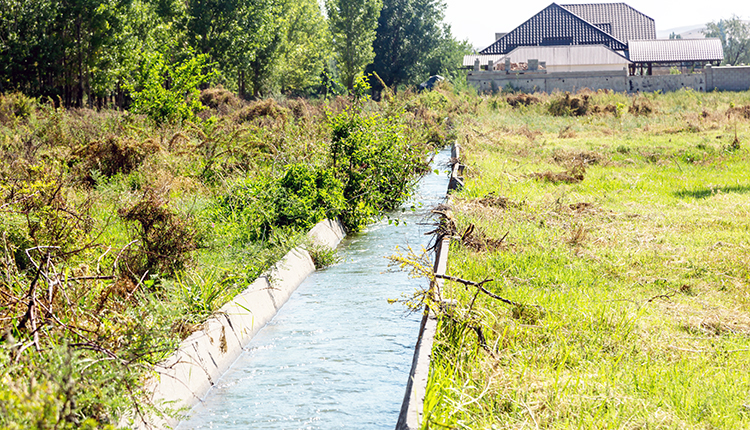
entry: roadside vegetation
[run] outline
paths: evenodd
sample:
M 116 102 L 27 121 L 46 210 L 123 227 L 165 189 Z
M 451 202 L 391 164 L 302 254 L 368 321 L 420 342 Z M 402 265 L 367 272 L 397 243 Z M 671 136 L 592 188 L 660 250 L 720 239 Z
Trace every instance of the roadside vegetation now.
M 422 427 L 433 429 L 569 428 L 594 429 L 736 429 L 750 426 L 750 180 L 750 93 L 698 93 L 688 90 L 674 93 L 629 95 L 606 92 L 526 96 L 501 94 L 483 98 L 481 112 L 457 122 L 467 184 L 453 195 L 440 231 L 452 236 L 448 274 L 443 290 L 424 297 L 456 302 L 441 308 Z M 420 266 L 414 255 L 409 264 Z
M 0 428 L 115 428 L 124 415 L 148 422 L 154 411 L 142 389 L 154 366 L 210 316 L 292 247 L 303 244 L 306 231 L 321 219 L 339 217 L 351 234 L 406 200 L 418 176 L 427 170 L 430 155 L 454 133 L 446 119 L 452 108 L 471 109 L 451 88 L 420 94 L 405 92 L 377 103 L 369 99 L 366 79 L 358 78 L 355 95 L 324 100 L 284 98 L 245 102 L 219 86 L 195 94 L 203 110 L 191 104 L 195 99 L 177 98 L 172 110 L 151 108 L 169 106 L 164 97 L 143 96 L 135 112 L 59 108 L 54 104 L 15 93 L 0 95 L 0 306 Z M 336 260 L 327 249 L 312 249 L 319 266 Z M 152 95 L 169 90 L 157 86 Z

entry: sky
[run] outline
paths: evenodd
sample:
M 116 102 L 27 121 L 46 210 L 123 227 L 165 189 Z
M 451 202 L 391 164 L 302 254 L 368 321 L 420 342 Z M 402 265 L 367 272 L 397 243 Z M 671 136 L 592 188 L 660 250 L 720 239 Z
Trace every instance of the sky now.
M 509 32 L 552 3 L 552 0 L 445 0 L 447 6 L 445 22 L 451 25 L 453 35 L 459 40 L 468 40 L 474 46 L 481 49 L 494 42 L 494 32 Z M 653 0 L 621 0 L 625 3 L 644 14 L 654 19 L 657 33 L 677 28 L 703 25 L 708 22 L 729 18 L 735 13 L 743 19 L 750 19 L 750 3 L 746 0 L 681 0 L 677 1 Z M 559 0 L 555 2 L 561 4 L 607 2 L 599 0 L 578 1 L 570 0 Z

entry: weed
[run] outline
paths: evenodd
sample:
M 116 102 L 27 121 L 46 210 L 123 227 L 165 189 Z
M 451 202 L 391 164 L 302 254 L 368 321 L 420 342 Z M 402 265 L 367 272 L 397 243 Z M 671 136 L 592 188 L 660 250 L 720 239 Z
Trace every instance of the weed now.
M 158 143 L 151 139 L 147 139 L 141 143 L 128 138 L 121 138 L 111 135 L 104 139 L 88 143 L 78 148 L 74 153 L 71 162 L 78 171 L 82 180 L 92 185 L 96 184 L 96 178 L 100 175 L 109 178 L 119 173 L 127 175 L 139 167 L 148 156 L 156 153 L 161 149 Z
M 581 163 L 572 167 L 571 169 L 563 172 L 554 172 L 548 171 L 530 174 L 530 176 L 538 180 L 542 180 L 556 184 L 559 183 L 577 183 L 584 180 L 586 169 L 585 165 Z
M 267 99 L 265 100 L 258 101 L 247 106 L 236 112 L 235 117 L 238 122 L 251 122 L 257 119 L 261 119 L 266 118 L 283 122 L 287 120 L 290 114 L 289 110 L 286 108 L 278 105 L 274 99 Z
M 195 227 L 189 219 L 182 217 L 169 207 L 168 200 L 162 196 L 160 192 L 151 188 L 146 188 L 142 195 L 141 199 L 129 207 L 120 209 L 119 214 L 124 220 L 135 222 L 135 235 L 139 241 L 137 245 L 128 249 L 123 257 L 121 272 L 125 275 L 130 275 L 135 280 L 141 280 L 145 274 L 171 276 L 184 269 L 191 260 L 191 252 L 197 248 L 197 233 Z
M 337 255 L 336 250 L 323 245 L 306 245 L 306 248 L 312 259 L 316 269 L 321 269 L 330 266 L 339 262 L 341 258 Z
M 654 109 L 649 99 L 645 98 L 635 98 L 632 103 L 628 110 L 629 113 L 638 116 L 646 116 L 650 115 L 654 113 Z

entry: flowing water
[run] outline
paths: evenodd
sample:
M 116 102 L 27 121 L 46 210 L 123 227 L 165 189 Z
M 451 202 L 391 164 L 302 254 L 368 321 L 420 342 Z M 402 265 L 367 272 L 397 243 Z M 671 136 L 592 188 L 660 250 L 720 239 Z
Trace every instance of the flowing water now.
M 416 250 L 427 245 L 431 237 L 423 235 L 434 228 L 429 221 L 430 210 L 444 198 L 449 180 L 444 170 L 451 153 L 447 148 L 435 157 L 433 168 L 441 169 L 440 174 L 431 173 L 422 179 L 413 200 L 405 206 L 405 212 L 391 215 L 401 221 L 397 226 L 384 221 L 370 226 L 362 233 L 344 240 L 338 249 L 339 263 L 314 273 L 303 282 L 277 314 L 248 344 L 245 351 L 211 390 L 202 403 L 193 408 L 177 429 L 393 429 L 397 420 L 409 373 L 421 315 L 406 313 L 403 304 L 389 304 L 387 299 L 397 299 L 423 285 L 425 281 L 412 279 L 404 272 L 389 270 L 387 257 L 394 254 L 396 246 L 410 245 Z

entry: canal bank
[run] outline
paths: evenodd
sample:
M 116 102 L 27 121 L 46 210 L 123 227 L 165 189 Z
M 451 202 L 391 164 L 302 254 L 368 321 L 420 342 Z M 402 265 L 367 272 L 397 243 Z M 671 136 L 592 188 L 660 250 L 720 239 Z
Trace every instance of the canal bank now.
M 392 428 L 397 420 L 422 315 L 406 313 L 404 306 L 388 303 L 388 299 L 399 299 L 414 292 L 416 281 L 403 272 L 389 270 L 387 257 L 395 253 L 395 246 L 407 244 L 417 249 L 428 244 L 431 237 L 424 234 L 433 229 L 430 219 L 432 208 L 444 199 L 449 177 L 444 172 L 450 157 L 450 150 L 444 150 L 435 157 L 433 168 L 441 169 L 440 174 L 431 174 L 421 180 L 415 196 L 402 213 L 391 214 L 391 218 L 372 225 L 364 233 L 345 239 L 339 250 L 341 262 L 309 276 L 297 289 L 272 321 L 255 336 L 229 371 L 217 381 L 207 397 L 189 413 L 189 418 L 180 424 L 179 429 L 218 428 L 322 428 L 350 428 L 353 422 L 360 429 Z

